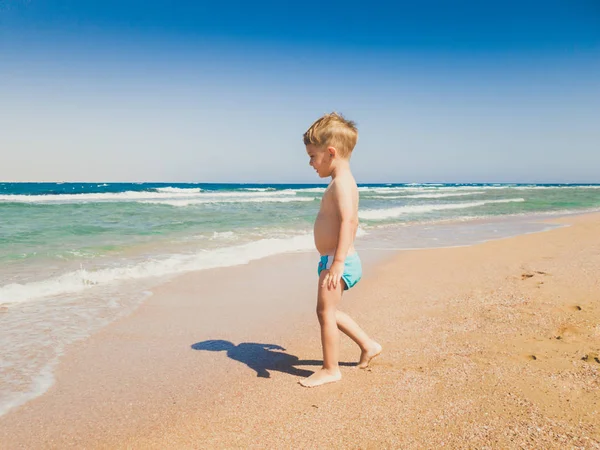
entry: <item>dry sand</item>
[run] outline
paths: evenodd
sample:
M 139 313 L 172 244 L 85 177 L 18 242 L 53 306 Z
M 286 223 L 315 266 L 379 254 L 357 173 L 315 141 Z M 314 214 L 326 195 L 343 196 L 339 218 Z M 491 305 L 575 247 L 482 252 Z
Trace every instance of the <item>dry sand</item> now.
M 0 448 L 129 448 L 136 449 L 159 448 L 403 448 L 600 448 L 600 213 L 552 220 L 572 226 L 465 247 L 400 252 L 366 271 L 364 280 L 344 297 L 343 306 L 385 349 L 367 371 L 354 367 L 360 352 L 349 339 L 341 338 L 342 381 L 312 389 L 302 388 L 296 381 L 319 367 L 321 359 L 318 326 L 314 313 L 316 285 L 316 257 L 312 254 L 278 256 L 244 266 L 184 275 L 158 289 L 153 297 L 132 315 L 109 326 L 87 340 L 74 345 L 59 365 L 56 384 L 45 394 L 0 418 Z

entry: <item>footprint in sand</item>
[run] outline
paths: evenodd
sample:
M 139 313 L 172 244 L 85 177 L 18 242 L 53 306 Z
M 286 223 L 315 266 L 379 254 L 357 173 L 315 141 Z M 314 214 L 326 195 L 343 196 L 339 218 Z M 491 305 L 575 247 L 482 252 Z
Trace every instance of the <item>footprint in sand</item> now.
M 549 273 L 542 271 L 533 271 L 533 273 L 528 271 L 521 274 L 521 279 L 524 280 L 534 277 L 535 274 L 544 275 L 550 275 Z M 544 282 L 539 282 L 539 284 L 542 284 Z
M 555 336 L 560 336 L 561 338 L 573 336 L 580 334 L 580 330 L 576 327 L 567 323 L 568 324 L 564 324 L 558 328 L 555 334 Z
M 587 354 L 586 354 L 580 359 L 587 362 L 595 362 L 600 364 L 600 358 L 599 358 L 597 353 L 589 353 Z

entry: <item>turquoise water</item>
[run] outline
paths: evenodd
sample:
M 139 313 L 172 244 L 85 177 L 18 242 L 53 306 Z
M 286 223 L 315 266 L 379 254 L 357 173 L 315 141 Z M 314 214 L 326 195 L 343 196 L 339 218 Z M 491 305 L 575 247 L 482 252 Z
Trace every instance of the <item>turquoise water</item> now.
M 64 347 L 134 309 L 148 295 L 152 286 L 170 276 L 188 271 L 235 265 L 282 252 L 313 250 L 312 226 L 325 185 L 138 184 L 116 183 L 0 183 L 0 347 L 4 348 L 0 366 L 0 415 L 46 390 L 52 383 L 53 368 Z M 462 245 L 505 235 L 540 230 L 525 220 L 533 216 L 600 210 L 600 185 L 404 184 L 360 185 L 360 227 L 357 245 L 361 248 L 412 248 L 447 245 Z
M 156 257 L 214 249 L 272 238 L 283 239 L 309 233 L 324 186 L 289 185 L 123 184 L 51 184 L 5 183 L 0 186 L 0 303 L 13 302 L 2 289 L 8 282 L 19 283 L 42 279 L 45 275 L 61 273 L 61 269 L 83 264 L 86 269 L 95 270 L 121 258 Z M 464 185 L 449 184 L 445 185 L 362 185 L 360 216 L 362 229 L 367 233 L 381 227 L 412 223 L 522 214 L 582 210 L 600 207 L 600 185 Z M 32 265 L 38 269 L 35 274 L 29 269 Z

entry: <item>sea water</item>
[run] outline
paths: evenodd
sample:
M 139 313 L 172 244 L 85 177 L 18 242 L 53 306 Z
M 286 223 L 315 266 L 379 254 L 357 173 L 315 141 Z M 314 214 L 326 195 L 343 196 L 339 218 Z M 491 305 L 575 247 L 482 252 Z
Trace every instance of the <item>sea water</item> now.
M 53 370 L 66 346 L 89 335 L 119 317 L 128 314 L 150 295 L 153 286 L 184 272 L 237 265 L 284 252 L 314 251 L 312 226 L 325 185 L 289 185 L 130 183 L 0 183 L 0 415 L 46 391 L 53 382 Z M 359 186 L 360 196 L 358 248 L 390 250 L 461 245 L 546 229 L 538 219 L 554 215 L 600 210 L 600 185 L 440 184 L 381 184 Z

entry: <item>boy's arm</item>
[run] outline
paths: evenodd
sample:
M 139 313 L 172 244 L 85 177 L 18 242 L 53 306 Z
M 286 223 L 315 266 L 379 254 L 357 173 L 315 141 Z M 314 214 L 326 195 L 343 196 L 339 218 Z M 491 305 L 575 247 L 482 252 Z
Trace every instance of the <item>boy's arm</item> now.
M 334 260 L 330 269 L 329 275 L 325 279 L 323 284 L 330 288 L 336 288 L 340 280 L 343 273 L 345 260 L 353 239 L 353 230 L 356 225 L 356 216 L 353 209 L 353 193 L 352 184 L 349 179 L 343 182 L 334 184 L 333 197 L 336 209 L 340 219 L 340 227 Z

